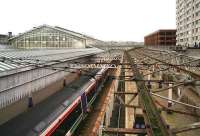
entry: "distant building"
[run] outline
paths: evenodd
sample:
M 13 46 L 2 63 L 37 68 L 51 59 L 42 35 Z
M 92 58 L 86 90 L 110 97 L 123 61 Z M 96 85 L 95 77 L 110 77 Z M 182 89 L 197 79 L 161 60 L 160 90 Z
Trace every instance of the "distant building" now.
M 54 27 L 47 25 L 41 25 L 43 26 L 36 27 L 26 32 L 20 34 L 9 39 L 9 42 L 11 46 L 18 48 L 85 48 L 86 45 L 88 41 L 86 40 L 90 40 L 90 42 L 95 39 L 79 33 L 69 30 L 59 27 Z
M 144 43 L 142 42 L 126 41 L 98 41 L 100 42 L 95 42 L 97 43 L 92 46 L 105 50 L 116 49 L 124 50 L 128 50 L 136 47 L 143 47 L 144 45 Z
M 176 30 L 174 29 L 169 30 L 165 29 L 167 30 L 159 30 L 148 35 L 144 37 L 144 45 L 151 46 L 172 46 L 176 45 Z
M 7 35 L 0 34 L 0 44 L 8 44 L 8 40 L 9 36 Z
M 186 46 L 191 46 L 200 45 L 200 0 L 176 0 L 176 16 L 177 34 L 177 39 L 176 37 L 177 43 L 175 44 L 179 45 Z

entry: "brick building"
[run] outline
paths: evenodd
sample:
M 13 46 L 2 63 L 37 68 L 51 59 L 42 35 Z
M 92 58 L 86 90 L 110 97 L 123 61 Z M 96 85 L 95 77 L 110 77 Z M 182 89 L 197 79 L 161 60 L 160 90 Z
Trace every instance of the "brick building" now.
M 175 47 L 176 43 L 176 30 L 174 29 L 169 30 L 171 29 L 167 30 L 159 30 L 148 35 L 144 37 L 144 43 L 145 45 L 149 45 L 150 47 L 150 45 L 165 46 L 170 46 L 174 45 Z

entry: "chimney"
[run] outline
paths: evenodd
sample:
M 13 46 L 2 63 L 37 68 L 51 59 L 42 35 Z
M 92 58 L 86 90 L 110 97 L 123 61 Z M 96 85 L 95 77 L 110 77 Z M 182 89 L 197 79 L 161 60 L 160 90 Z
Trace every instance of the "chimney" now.
M 8 37 L 11 38 L 12 36 L 12 32 L 8 32 Z

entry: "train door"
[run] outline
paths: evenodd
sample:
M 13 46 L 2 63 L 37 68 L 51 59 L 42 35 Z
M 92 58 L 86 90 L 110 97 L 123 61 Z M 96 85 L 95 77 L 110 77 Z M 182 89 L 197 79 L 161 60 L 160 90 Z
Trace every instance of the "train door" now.
M 87 111 L 87 97 L 85 91 L 81 96 L 81 101 L 82 113 L 86 113 Z

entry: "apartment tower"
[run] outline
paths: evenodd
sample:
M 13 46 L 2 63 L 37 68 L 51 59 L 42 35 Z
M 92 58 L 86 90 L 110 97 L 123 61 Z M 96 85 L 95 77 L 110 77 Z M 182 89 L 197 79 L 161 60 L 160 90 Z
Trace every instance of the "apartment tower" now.
M 177 27 L 176 40 L 176 45 L 189 46 L 191 47 L 196 45 L 200 45 L 200 0 L 176 0 L 176 23 Z

